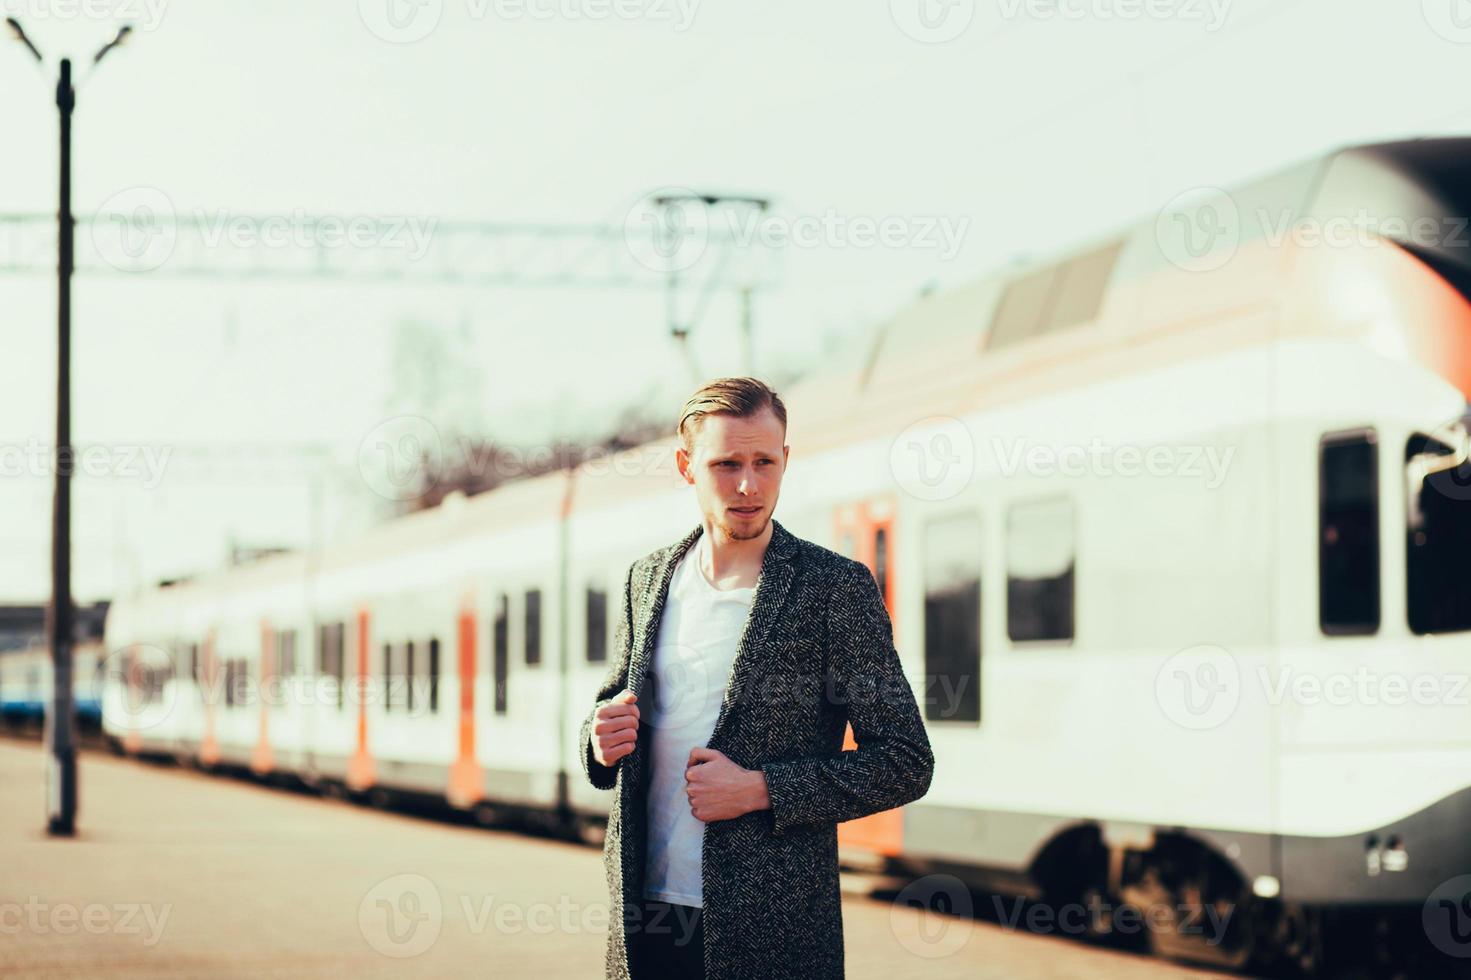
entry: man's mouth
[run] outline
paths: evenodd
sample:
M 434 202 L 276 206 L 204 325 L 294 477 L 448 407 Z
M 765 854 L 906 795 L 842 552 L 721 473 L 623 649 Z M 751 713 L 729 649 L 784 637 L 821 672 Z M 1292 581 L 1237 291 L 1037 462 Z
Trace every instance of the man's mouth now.
M 763 508 L 759 506 L 754 507 L 735 507 L 729 508 L 734 512 L 748 516 L 758 514 Z

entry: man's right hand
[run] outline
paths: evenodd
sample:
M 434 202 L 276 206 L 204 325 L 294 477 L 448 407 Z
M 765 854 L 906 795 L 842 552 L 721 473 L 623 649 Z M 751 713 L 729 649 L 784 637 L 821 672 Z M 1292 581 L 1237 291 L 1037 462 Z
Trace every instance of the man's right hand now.
M 597 763 L 609 768 L 632 752 L 635 746 L 640 715 L 635 696 L 629 689 L 624 689 L 609 702 L 595 710 L 592 740 L 593 755 Z

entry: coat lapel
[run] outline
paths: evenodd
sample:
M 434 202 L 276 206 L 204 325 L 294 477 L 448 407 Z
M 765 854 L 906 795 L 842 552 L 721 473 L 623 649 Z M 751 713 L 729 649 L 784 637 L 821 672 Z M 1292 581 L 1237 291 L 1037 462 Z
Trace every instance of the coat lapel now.
M 643 699 L 652 662 L 652 654 L 657 639 L 659 622 L 667 597 L 674 570 L 680 559 L 694 544 L 703 532 L 703 524 L 697 526 L 679 542 L 665 550 L 652 572 L 656 587 L 641 596 L 635 634 L 641 639 L 631 656 L 628 687 L 638 698 Z

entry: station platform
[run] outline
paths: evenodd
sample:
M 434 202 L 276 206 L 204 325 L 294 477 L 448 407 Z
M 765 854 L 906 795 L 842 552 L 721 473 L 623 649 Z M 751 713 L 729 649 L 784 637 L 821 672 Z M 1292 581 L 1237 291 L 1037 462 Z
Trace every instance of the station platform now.
M 44 756 L 40 744 L 0 737 L 0 975 L 9 978 L 292 978 L 525 977 L 587 980 L 601 977 L 609 908 L 600 853 L 587 846 L 380 810 L 230 778 L 89 751 L 80 753 L 78 832 L 72 840 L 44 834 Z M 1209 977 L 1215 974 L 984 921 L 937 915 L 865 893 L 861 877 L 845 877 L 844 914 L 848 977 L 880 980 Z

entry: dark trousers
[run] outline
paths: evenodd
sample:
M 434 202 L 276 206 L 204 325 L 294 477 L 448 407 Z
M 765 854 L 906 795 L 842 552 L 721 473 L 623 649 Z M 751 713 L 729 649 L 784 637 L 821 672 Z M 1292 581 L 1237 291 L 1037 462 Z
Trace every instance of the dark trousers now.
M 704 980 L 702 909 L 645 899 L 641 915 L 630 924 L 628 936 L 632 980 Z

